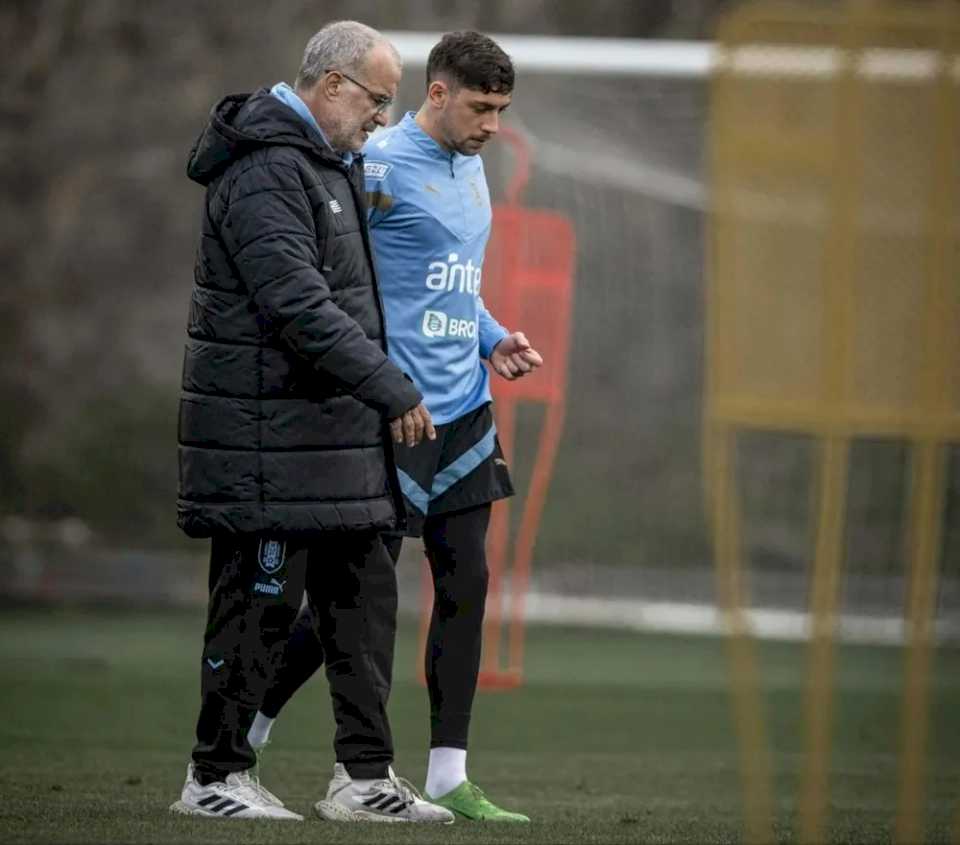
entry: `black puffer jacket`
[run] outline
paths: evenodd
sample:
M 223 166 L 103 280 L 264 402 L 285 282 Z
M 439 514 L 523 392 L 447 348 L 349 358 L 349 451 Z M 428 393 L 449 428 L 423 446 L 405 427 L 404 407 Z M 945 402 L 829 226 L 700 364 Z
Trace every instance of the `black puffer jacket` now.
M 382 309 L 366 227 L 360 160 L 349 169 L 290 108 L 265 91 L 226 98 L 214 108 L 209 124 L 191 151 L 187 175 L 208 187 L 189 318 L 179 425 L 180 482 L 177 523 L 189 536 L 202 537 L 221 532 L 294 536 L 334 530 L 392 527 L 402 507 L 386 422 L 418 404 L 422 397 L 408 378 L 387 358 Z

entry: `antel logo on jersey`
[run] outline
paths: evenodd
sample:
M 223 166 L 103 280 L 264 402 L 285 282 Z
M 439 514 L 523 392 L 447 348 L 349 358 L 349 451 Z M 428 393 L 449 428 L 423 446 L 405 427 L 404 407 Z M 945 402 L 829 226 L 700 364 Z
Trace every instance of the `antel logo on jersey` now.
M 480 289 L 482 265 L 474 265 L 471 259 L 464 263 L 459 263 L 459 256 L 455 253 L 450 253 L 446 262 L 438 261 L 431 262 L 428 266 L 428 274 L 425 280 L 426 287 L 431 290 L 452 292 L 456 289 L 461 293 L 478 294 Z
M 449 317 L 446 313 L 433 310 L 425 310 L 421 329 L 427 338 L 446 337 L 474 339 L 477 335 L 477 326 L 476 321 Z

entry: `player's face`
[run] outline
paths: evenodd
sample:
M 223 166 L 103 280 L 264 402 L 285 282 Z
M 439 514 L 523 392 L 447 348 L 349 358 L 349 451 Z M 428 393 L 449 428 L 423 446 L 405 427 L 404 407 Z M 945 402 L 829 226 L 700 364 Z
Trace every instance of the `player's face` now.
M 380 44 L 372 49 L 361 72 L 349 75 L 335 69 L 331 71 L 332 81 L 337 84 L 337 96 L 338 106 L 329 140 L 334 149 L 343 152 L 358 152 L 375 129 L 387 123 L 387 110 L 395 98 L 401 77 L 401 69 L 391 49 L 386 44 Z
M 443 85 L 447 88 L 441 112 L 440 129 L 448 148 L 461 154 L 470 156 L 478 154 L 489 140 L 499 132 L 501 116 L 511 103 L 512 94 L 486 93 L 479 90 L 462 87 L 448 88 L 444 82 L 435 81 L 435 84 Z

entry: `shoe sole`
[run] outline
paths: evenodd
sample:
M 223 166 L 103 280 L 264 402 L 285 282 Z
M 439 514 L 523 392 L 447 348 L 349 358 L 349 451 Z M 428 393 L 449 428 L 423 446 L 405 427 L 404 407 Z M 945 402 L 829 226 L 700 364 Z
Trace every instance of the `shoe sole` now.
M 471 823 L 486 824 L 530 824 L 530 818 L 513 818 L 502 816 L 471 816 L 455 810 L 451 810 L 458 819 Z
M 517 824 L 528 824 L 531 820 L 521 814 L 510 815 L 508 811 L 502 811 L 502 813 L 486 815 L 480 814 L 469 814 L 456 807 L 441 803 L 436 799 L 425 796 L 426 800 L 453 813 L 456 819 L 474 823 Z
M 288 817 L 267 815 L 246 816 L 241 813 L 230 816 L 226 816 L 208 811 L 203 808 L 189 806 L 180 799 L 169 806 L 169 811 L 176 814 L 228 820 L 255 821 L 259 820 L 282 821 L 303 821 L 303 817 L 296 814 Z
M 407 817 L 389 816 L 365 810 L 351 810 L 334 801 L 322 800 L 314 804 L 314 811 L 320 818 L 328 821 L 345 822 L 408 823 L 431 824 L 453 824 L 454 819 L 414 819 Z

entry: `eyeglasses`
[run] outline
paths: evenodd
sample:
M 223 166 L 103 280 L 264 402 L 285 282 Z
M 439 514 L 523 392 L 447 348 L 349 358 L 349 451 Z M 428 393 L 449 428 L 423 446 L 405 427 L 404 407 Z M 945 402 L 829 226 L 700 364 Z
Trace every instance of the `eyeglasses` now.
M 326 69 L 325 72 L 335 72 L 362 89 L 366 92 L 375 107 L 375 114 L 382 114 L 388 110 L 394 103 L 394 98 L 383 94 L 378 94 L 362 83 L 340 70 L 332 69 Z

